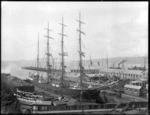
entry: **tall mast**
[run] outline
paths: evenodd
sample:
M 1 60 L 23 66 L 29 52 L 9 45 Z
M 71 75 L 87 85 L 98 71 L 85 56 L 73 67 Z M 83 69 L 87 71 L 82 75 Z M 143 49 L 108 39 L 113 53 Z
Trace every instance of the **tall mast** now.
M 108 56 L 106 52 L 106 57 L 107 69 L 108 67 Z
M 144 70 L 146 67 L 146 58 L 144 58 Z
M 82 52 L 81 41 L 81 34 L 85 34 L 85 33 L 81 31 L 81 24 L 85 24 L 85 23 L 81 21 L 81 15 L 79 11 L 79 20 L 77 20 L 79 23 L 79 30 L 77 30 L 79 33 L 79 56 L 80 60 L 79 64 L 80 70 L 80 86 L 81 90 L 80 95 L 81 107 L 82 105 L 82 97 L 83 91 L 82 82 L 82 78 L 84 71 L 84 69 L 82 65 L 82 56 L 86 57 L 85 56 L 85 54 L 86 53 Z M 82 107 L 82 111 L 83 113 L 83 109 Z
M 93 63 L 91 57 L 91 53 L 90 55 L 90 65 L 93 66 Z
M 49 38 L 53 39 L 53 38 L 49 36 L 49 31 L 53 31 L 49 29 L 49 21 L 48 23 L 48 28 L 44 28 L 47 30 L 47 36 L 43 36 L 47 38 L 47 53 L 46 51 L 47 59 L 47 79 L 48 79 L 47 83 L 50 83 L 51 81 L 51 69 L 50 60 L 50 56 L 52 56 L 49 51 Z
M 91 56 L 91 52 L 90 55 L 90 62 L 89 69 L 91 69 L 92 63 Z
M 91 68 L 91 56 L 90 54 L 90 59 L 89 64 L 90 62 L 89 67 L 89 71 Z
M 38 54 L 37 52 L 37 64 L 38 72 L 37 70 L 38 82 L 39 80 L 39 32 L 38 35 L 38 39 L 37 48 L 38 46 L 37 50 Z
M 53 59 L 53 78 L 54 76 L 55 69 L 54 66 L 54 57 Z
M 64 52 L 64 40 L 63 39 L 65 35 L 66 37 L 68 36 L 64 34 L 64 26 L 66 27 L 68 26 L 64 25 L 63 19 L 63 16 L 62 18 L 62 23 L 58 23 L 62 26 L 62 33 L 58 33 L 62 36 L 61 45 L 61 53 L 58 53 L 61 55 L 62 59 L 61 65 L 62 67 L 62 73 L 61 80 L 61 84 L 60 84 L 62 88 L 64 85 L 64 77 L 65 67 L 66 67 L 64 63 L 65 63 L 64 60 L 64 56 L 67 56 L 68 55 L 67 52 Z

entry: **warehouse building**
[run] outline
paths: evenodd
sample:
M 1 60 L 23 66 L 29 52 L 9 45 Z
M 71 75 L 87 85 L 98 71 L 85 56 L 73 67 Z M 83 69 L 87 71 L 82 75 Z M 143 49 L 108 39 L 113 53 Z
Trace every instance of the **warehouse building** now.
M 115 76 L 120 78 L 121 79 L 129 79 L 133 81 L 141 78 L 147 79 L 148 77 L 148 73 L 147 69 L 146 71 L 138 70 L 134 70 L 122 69 L 118 69 L 102 68 L 97 68 L 97 66 L 94 70 L 94 68 L 87 69 L 86 67 L 84 70 L 85 73 L 89 75 L 87 76 L 93 75 L 94 78 L 95 75 L 100 76 L 108 76 L 112 77 Z M 72 69 L 71 72 L 79 73 L 81 71 L 77 69 Z
M 111 77 L 116 76 L 116 77 L 120 77 L 122 79 L 127 79 L 134 80 L 148 76 L 147 75 L 145 71 L 143 74 L 143 71 L 137 70 L 131 70 L 123 69 L 125 70 L 121 69 L 110 69 L 106 68 L 104 69 L 100 69 L 99 74 L 102 74 L 107 75 Z
M 126 84 L 124 87 L 124 93 L 127 94 L 135 96 L 139 96 L 138 97 L 142 95 L 142 86 L 138 86 L 129 84 Z

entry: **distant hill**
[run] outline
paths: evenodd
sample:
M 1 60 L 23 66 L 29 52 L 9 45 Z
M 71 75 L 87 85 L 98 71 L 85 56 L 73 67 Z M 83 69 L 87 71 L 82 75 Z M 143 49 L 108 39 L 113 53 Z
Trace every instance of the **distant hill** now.
M 109 67 L 113 66 L 118 67 L 118 63 L 125 59 L 127 60 L 124 64 L 125 67 L 127 68 L 135 66 L 142 67 L 144 67 L 144 58 L 145 60 L 146 66 L 148 66 L 148 57 L 118 57 L 114 58 L 108 58 L 108 65 Z M 106 67 L 107 64 L 106 59 L 107 58 L 102 58 L 104 59 L 91 59 L 91 61 L 89 60 L 84 60 L 83 63 L 84 67 L 87 68 L 95 68 L 102 67 Z M 67 63 L 69 68 L 77 68 L 75 69 L 79 68 L 79 61 L 71 61 Z M 92 61 L 92 66 L 91 64 Z M 99 62 L 99 66 L 98 64 Z
M 145 62 L 147 66 L 148 64 L 147 65 L 148 61 L 148 58 L 146 57 L 147 58 L 143 57 L 118 57 L 114 58 L 108 58 L 108 65 L 109 67 L 113 65 L 114 64 L 116 68 L 118 65 L 118 63 L 125 59 L 128 60 L 124 63 L 126 67 L 127 67 L 136 66 L 134 65 L 138 66 L 142 66 L 143 68 L 144 64 L 144 58 L 146 61 Z M 100 67 L 102 65 L 106 67 L 106 59 L 96 59 L 92 60 L 93 62 L 93 66 L 96 65 L 94 66 L 99 65 L 96 63 L 100 62 Z M 85 63 L 89 63 L 89 60 L 88 60 L 86 61 L 85 62 Z
M 11 75 L 16 76 L 22 79 L 26 79 L 28 77 L 29 71 L 27 70 L 22 69 L 21 67 L 30 66 L 36 66 L 36 60 L 19 60 L 17 61 L 2 61 L 1 70 L 2 72 L 11 73 Z M 130 67 L 137 66 L 143 67 L 144 65 L 144 59 L 145 57 L 117 57 L 115 58 L 109 58 L 108 61 L 109 63 L 109 67 L 113 65 L 113 63 L 116 63 L 114 64 L 117 68 L 119 62 L 123 60 L 124 59 L 125 59 L 128 61 L 124 63 L 126 64 L 124 64 L 126 68 Z M 106 67 L 106 59 L 104 58 L 102 59 L 91 59 L 93 63 L 91 67 L 90 62 L 90 60 L 84 60 L 83 63 L 84 67 L 87 68 L 91 68 Z M 73 60 L 65 60 L 65 65 L 67 66 L 67 70 L 74 69 L 79 69 L 79 61 Z M 61 69 L 60 63 L 60 59 L 54 59 L 55 65 L 54 63 L 54 68 Z M 46 60 L 40 59 L 40 66 L 42 67 L 46 67 Z M 148 62 L 148 57 L 146 57 L 146 61 L 146 65 L 149 65 L 147 64 Z M 51 64 L 53 64 L 53 62 L 51 59 Z M 99 61 L 99 65 L 98 67 L 98 63 Z

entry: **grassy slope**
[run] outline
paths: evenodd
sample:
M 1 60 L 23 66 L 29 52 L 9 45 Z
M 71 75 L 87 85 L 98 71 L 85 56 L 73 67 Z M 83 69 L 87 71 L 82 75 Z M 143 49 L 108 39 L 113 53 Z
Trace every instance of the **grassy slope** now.
M 4 114 L 17 114 L 21 113 L 19 109 L 20 105 L 19 107 L 19 103 L 17 99 L 16 100 L 16 96 L 15 98 L 13 94 L 14 92 L 14 90 L 12 86 L 12 85 L 7 83 L 7 79 L 6 78 L 1 76 L 1 113 Z

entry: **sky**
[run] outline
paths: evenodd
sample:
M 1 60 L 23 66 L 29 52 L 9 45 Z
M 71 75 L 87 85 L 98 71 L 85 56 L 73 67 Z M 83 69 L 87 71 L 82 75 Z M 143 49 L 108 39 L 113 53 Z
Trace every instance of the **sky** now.
M 87 34 L 81 36 L 82 40 L 82 51 L 86 53 L 84 59 L 89 59 L 91 55 L 91 59 L 105 58 L 107 53 L 109 58 L 114 57 L 148 56 L 148 2 L 2 2 L 1 7 L 2 16 L 1 29 L 1 48 L 2 54 L 1 56 L 2 60 L 26 60 L 35 59 L 37 55 L 37 46 L 38 34 L 39 32 L 40 48 L 40 58 L 43 58 L 46 51 L 46 44 L 47 38 L 43 37 L 48 33 L 45 29 L 48 25 L 49 21 L 49 26 L 52 30 L 49 35 L 55 39 L 50 39 L 50 51 L 55 58 L 61 58 L 58 54 L 61 50 L 61 36 L 57 33 L 61 33 L 61 25 L 58 24 L 62 22 L 62 16 L 64 19 L 64 24 L 68 26 L 64 28 L 64 33 L 69 36 L 64 38 L 64 48 L 65 52 L 68 52 L 68 56 L 64 59 L 72 60 L 76 60 L 79 58 L 78 54 L 79 46 L 78 42 L 79 36 L 77 30 L 79 27 L 79 23 L 75 20 L 79 20 L 79 12 L 81 12 L 81 20 L 86 23 L 81 25 L 82 31 Z

